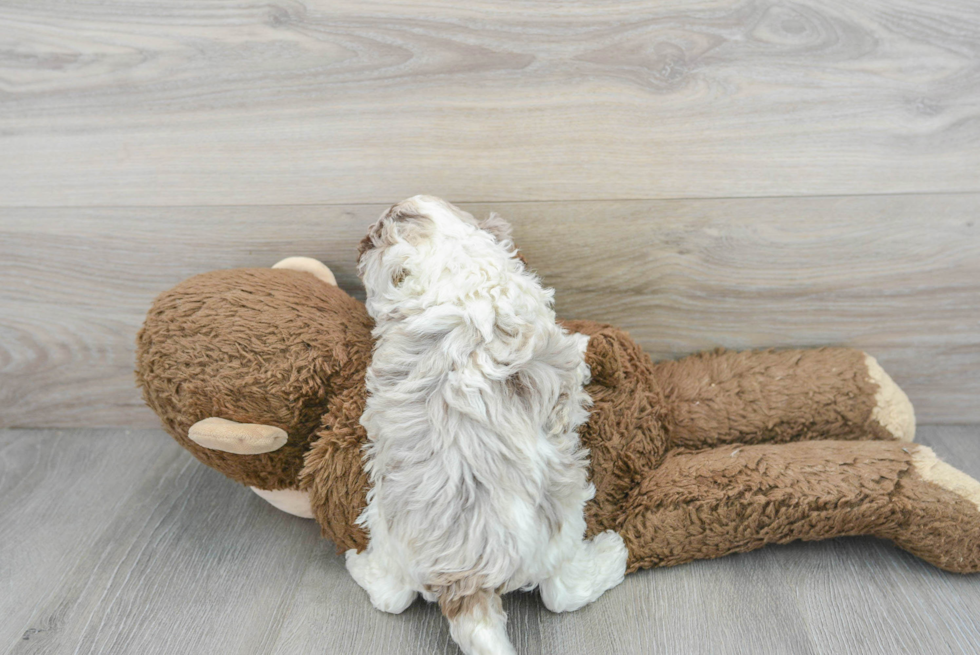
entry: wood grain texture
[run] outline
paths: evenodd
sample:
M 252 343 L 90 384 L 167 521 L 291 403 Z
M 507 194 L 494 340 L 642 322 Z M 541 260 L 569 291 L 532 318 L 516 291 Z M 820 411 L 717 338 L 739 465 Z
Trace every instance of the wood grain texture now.
M 160 430 L 0 431 L 0 643 L 1 653 L 140 653 L 144 655 L 216 652 L 271 654 L 306 652 L 352 655 L 372 653 L 458 655 L 437 607 L 419 601 L 400 616 L 375 612 L 313 523 L 278 512 L 242 487 L 197 463 Z M 616 653 L 643 655 L 653 652 L 739 654 L 975 653 L 980 642 L 980 586 L 976 577 L 942 572 L 878 539 L 850 538 L 814 543 L 796 543 L 667 569 L 638 572 L 587 608 L 560 616 L 544 610 L 535 593 L 505 596 L 510 635 L 521 655 Z M 980 426 L 923 426 L 919 439 L 973 476 L 980 476 Z
M 160 478 L 162 469 L 179 459 L 184 464 L 186 458 L 165 441 L 147 433 L 135 434 L 120 429 L 108 438 L 98 431 L 0 432 L 0 618 L 0 650 L 6 649 L 16 641 L 45 633 L 76 617 L 69 606 L 52 605 L 43 622 L 31 622 L 38 607 L 66 590 L 62 589 L 77 567 L 86 565 L 99 552 L 94 549 L 100 537 L 122 511 L 133 489 L 145 484 L 146 480 Z
M 980 422 L 980 226 L 975 223 L 980 194 L 918 196 L 596 202 L 592 203 L 498 203 L 466 206 L 480 216 L 494 209 L 514 223 L 517 241 L 546 284 L 555 286 L 559 315 L 610 322 L 627 329 L 656 358 L 669 358 L 720 345 L 736 349 L 847 344 L 873 353 L 913 399 L 921 422 Z M 189 276 L 218 268 L 269 266 L 287 255 L 319 257 L 333 269 L 341 286 L 363 299 L 354 268 L 356 243 L 384 208 L 381 204 L 312 207 L 5 209 L 0 218 L 0 425 L 25 427 L 114 425 L 157 426 L 156 418 L 144 407 L 132 381 L 134 337 L 154 296 Z
M 32 448 L 46 453 L 46 482 L 36 483 L 32 494 L 16 487 L 7 504 L 18 513 L 0 515 L 5 533 L 16 532 L 17 542 L 2 541 L 0 561 L 10 561 L 24 571 L 13 583 L 12 593 L 0 600 L 2 610 L 17 610 L 12 617 L 5 611 L 1 647 L 12 653 L 85 653 L 266 652 L 270 633 L 283 620 L 293 596 L 292 589 L 320 553 L 333 551 L 312 521 L 294 521 L 244 489 L 195 461 L 159 431 L 120 431 L 74 434 L 72 444 L 44 433 L 25 438 L 23 433 L 5 433 L 3 443 L 14 455 L 5 476 L 17 481 L 34 472 L 17 467 L 17 451 Z M 25 510 L 18 505 L 40 501 L 59 506 L 59 514 Z M 44 533 L 58 534 L 57 543 L 49 542 Z M 251 538 L 259 525 L 264 538 Z M 58 562 L 71 554 L 71 567 Z M 33 584 L 23 584 L 28 575 L 36 579 Z M 85 464 L 98 459 L 97 468 Z M 70 492 L 58 492 L 70 483 Z
M 0 206 L 299 204 L 382 202 L 424 191 L 462 201 L 775 196 L 882 193 L 980 191 L 980 6 L 973 0 L 863 0 L 857 3 L 832 0 L 735 0 L 507 3 L 500 0 L 409 2 L 143 0 L 68 4 L 51 0 L 7 0 L 0 7 Z

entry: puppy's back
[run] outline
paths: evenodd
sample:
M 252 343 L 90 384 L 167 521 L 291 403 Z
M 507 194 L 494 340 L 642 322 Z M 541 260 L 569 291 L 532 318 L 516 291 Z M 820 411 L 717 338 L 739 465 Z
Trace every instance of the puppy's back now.
M 383 540 L 417 589 L 440 604 L 460 645 L 507 640 L 499 594 L 540 581 L 554 564 L 547 548 L 560 531 L 579 527 L 567 525 L 589 496 L 585 461 L 575 431 L 587 416 L 585 336 L 567 334 L 555 322 L 550 295 L 517 259 L 508 240 L 479 229 L 458 230 L 459 225 L 437 223 L 428 231 L 415 226 L 419 241 L 373 273 L 387 286 L 389 278 L 395 288 L 369 289 L 369 306 L 378 321 L 376 350 L 367 378 L 369 400 L 362 420 L 370 437 L 367 466 L 375 484 L 366 514 L 372 541 Z

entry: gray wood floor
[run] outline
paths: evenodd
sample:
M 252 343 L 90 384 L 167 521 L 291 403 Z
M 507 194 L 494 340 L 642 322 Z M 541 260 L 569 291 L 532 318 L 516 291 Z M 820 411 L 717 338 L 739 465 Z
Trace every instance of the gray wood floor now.
M 314 523 L 281 514 L 244 489 L 196 462 L 159 430 L 0 430 L 0 651 L 11 653 L 458 653 L 436 608 L 419 602 L 401 616 L 386 615 L 372 609 Z M 548 613 L 532 593 L 506 597 L 510 633 L 520 653 L 755 653 L 976 653 L 980 648 L 980 576 L 958 576 L 940 571 L 880 540 L 851 538 L 819 543 L 798 543 L 674 568 L 636 573 L 591 606 L 566 616 Z M 920 440 L 972 475 L 980 476 L 980 426 L 921 427 Z

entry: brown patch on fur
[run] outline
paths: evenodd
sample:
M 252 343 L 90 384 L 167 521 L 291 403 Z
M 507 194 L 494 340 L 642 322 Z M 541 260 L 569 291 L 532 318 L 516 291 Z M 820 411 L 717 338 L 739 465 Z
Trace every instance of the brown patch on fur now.
M 405 280 L 408 275 L 408 271 L 403 268 L 399 268 L 395 273 L 392 279 L 392 284 L 397 287 Z
M 462 615 L 473 616 L 486 616 L 492 613 L 502 613 L 502 604 L 499 590 L 480 588 L 467 595 L 453 595 L 449 593 L 438 593 L 438 603 L 443 614 L 448 620 L 452 621 Z
M 372 249 L 377 245 L 374 242 L 374 238 L 372 235 L 370 227 L 369 231 L 360 241 L 357 248 L 357 262 L 359 262 L 364 253 Z
M 482 593 L 477 593 L 469 596 L 453 597 L 446 595 L 439 595 L 439 605 L 442 612 L 447 619 L 452 620 L 463 614 L 467 615 L 488 613 L 492 594 Z
M 391 207 L 373 224 L 369 227 L 367 233 L 358 244 L 358 263 L 364 253 L 392 240 L 389 232 L 396 229 L 395 224 L 414 224 L 418 226 L 428 222 L 428 218 L 421 214 L 409 203 L 399 203 Z
M 485 588 L 486 577 L 475 572 L 475 569 L 465 571 L 446 572 L 432 576 L 428 585 L 426 585 L 427 590 L 440 596 L 453 597 L 469 596 L 476 593 Z
M 519 373 L 516 373 L 509 376 L 505 381 L 505 385 L 509 393 L 514 397 L 520 400 L 526 400 L 529 396 L 531 390 L 523 376 Z

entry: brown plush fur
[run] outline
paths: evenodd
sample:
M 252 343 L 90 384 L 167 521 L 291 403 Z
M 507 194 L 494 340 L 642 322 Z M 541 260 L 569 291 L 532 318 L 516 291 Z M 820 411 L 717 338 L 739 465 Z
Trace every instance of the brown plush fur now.
M 568 321 L 567 328 L 590 335 L 587 357 L 593 375 L 588 390 L 595 403 L 580 436 L 591 452 L 591 474 L 598 493 L 585 509 L 589 535 L 611 528 L 621 533 L 630 552 L 629 569 L 680 563 L 794 540 L 863 534 L 882 536 L 940 567 L 959 572 L 980 571 L 980 510 L 962 497 L 921 478 L 911 464 L 915 445 L 899 443 L 872 417 L 876 390 L 861 351 L 836 348 L 738 353 L 717 351 L 656 364 L 620 329 L 588 321 Z M 367 546 L 367 536 L 354 522 L 365 506 L 368 483 L 361 460 L 366 434 L 358 422 L 365 402 L 364 375 L 371 353 L 370 322 L 361 303 L 308 274 L 279 269 L 246 269 L 209 273 L 188 280 L 157 299 L 138 338 L 137 376 L 148 404 L 159 414 L 168 432 L 199 459 L 237 481 L 267 489 L 300 488 L 309 491 L 315 518 L 340 551 Z M 186 437 L 191 424 L 208 416 L 278 426 L 290 435 L 285 448 L 262 455 L 238 455 L 204 449 Z

